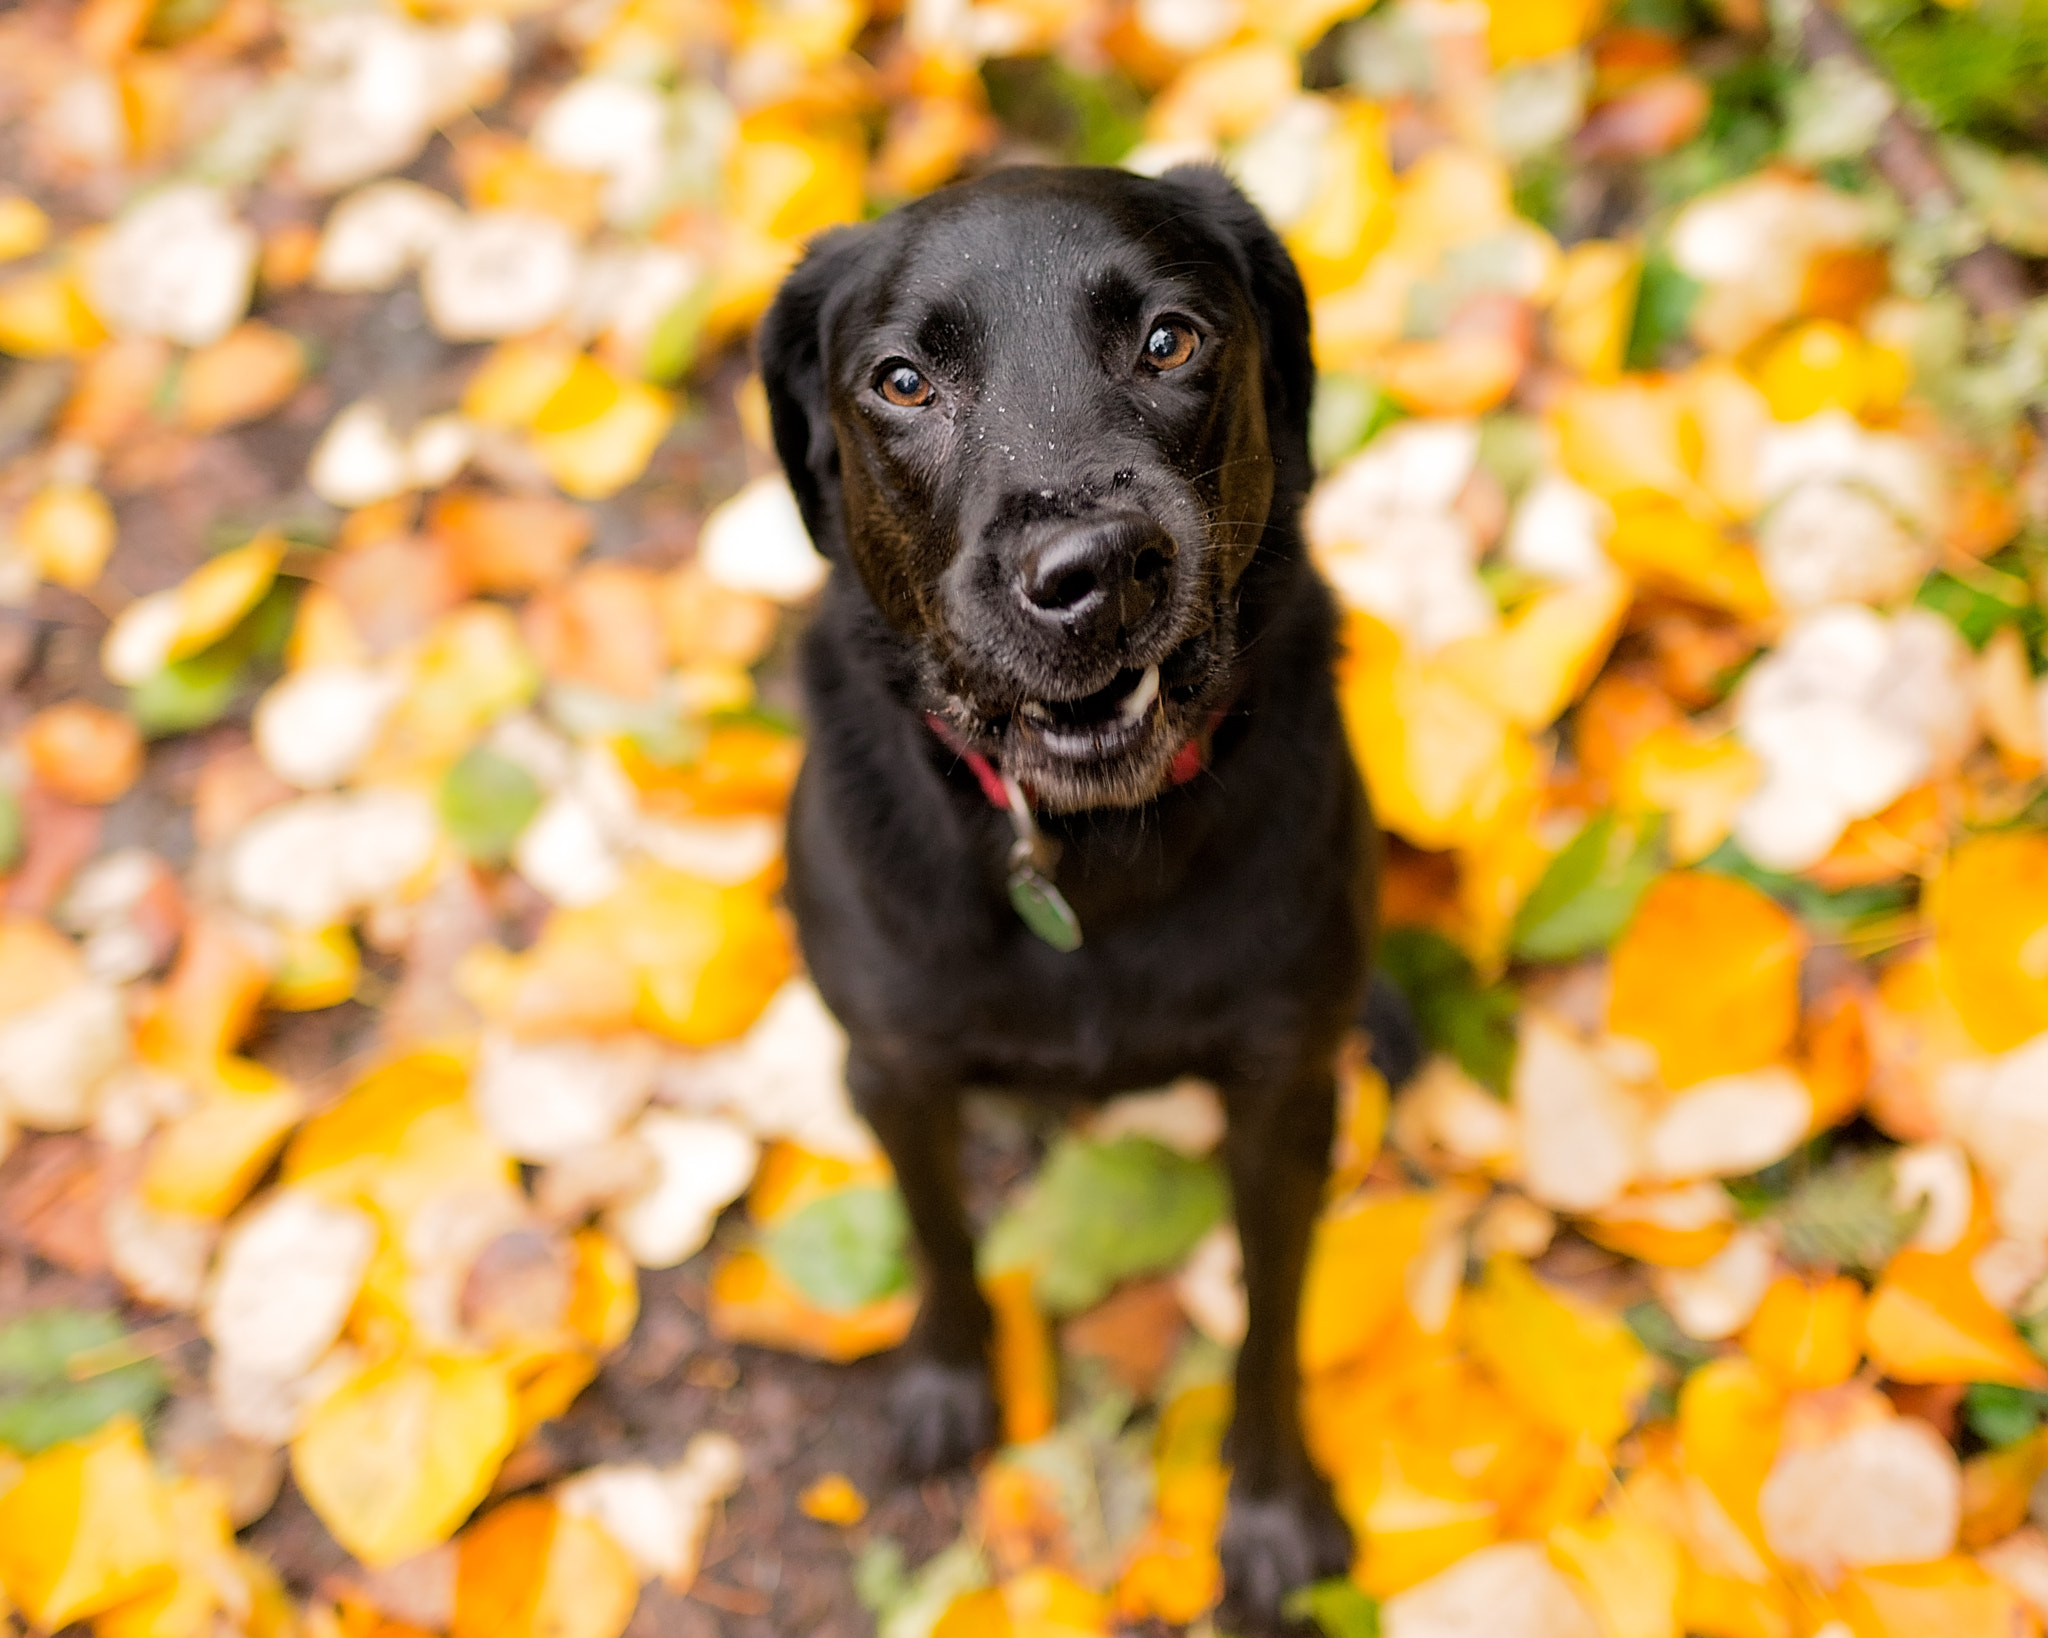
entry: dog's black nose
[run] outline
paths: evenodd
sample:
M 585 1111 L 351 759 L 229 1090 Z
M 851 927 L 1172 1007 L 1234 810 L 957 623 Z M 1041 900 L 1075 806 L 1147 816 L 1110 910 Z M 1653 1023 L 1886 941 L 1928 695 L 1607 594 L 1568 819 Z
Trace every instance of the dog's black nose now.
M 1128 632 L 1146 618 L 1167 594 L 1175 549 L 1172 540 L 1150 519 L 1134 512 L 1062 527 L 1026 545 L 1017 568 L 1017 585 L 1028 608 L 1040 619 L 1075 636 L 1112 635 L 1116 627 Z

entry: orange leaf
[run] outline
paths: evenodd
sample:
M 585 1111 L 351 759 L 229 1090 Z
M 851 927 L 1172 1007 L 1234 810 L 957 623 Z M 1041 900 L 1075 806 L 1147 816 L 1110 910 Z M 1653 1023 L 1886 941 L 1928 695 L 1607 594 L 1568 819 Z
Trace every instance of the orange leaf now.
M 1406 1269 L 1420 1248 L 1435 1202 L 1427 1192 L 1411 1191 L 1374 1198 L 1317 1224 L 1312 1241 L 1301 1304 L 1297 1343 L 1302 1370 L 1311 1374 L 1339 1367 L 1368 1354 L 1394 1320 L 1403 1303 Z
M 2022 1341 L 2010 1320 L 1984 1297 L 1972 1276 L 1966 1240 L 1964 1250 L 1939 1254 L 1909 1249 L 1894 1257 L 1873 1295 L 1864 1323 L 1870 1358 L 1892 1378 L 1906 1383 L 1993 1382 L 2034 1389 L 2048 1389 L 2048 1371 Z
M 142 770 L 143 750 L 140 734 L 127 716 L 74 699 L 46 708 L 31 719 L 23 732 L 22 748 L 32 773 L 44 787 L 64 800 L 89 805 L 112 803 L 132 786 Z
M 898 1293 L 848 1313 L 831 1313 L 814 1307 L 779 1275 L 764 1256 L 750 1248 L 733 1253 L 718 1269 L 711 1283 L 709 1315 L 713 1332 L 724 1339 L 797 1352 L 841 1363 L 897 1346 L 908 1333 L 917 1308 L 917 1298 L 909 1292 Z
M 1952 852 L 1943 871 L 1928 884 L 1927 901 L 1942 984 L 1972 1035 L 1987 1051 L 2005 1051 L 2048 1029 L 2048 836 L 2036 831 L 2016 830 L 1973 836 Z
M 1854 1280 L 1840 1275 L 1813 1288 L 1792 1274 L 1774 1281 L 1742 1337 L 1750 1356 L 1785 1387 L 1798 1390 L 1819 1389 L 1844 1381 L 1854 1372 L 1861 1356 L 1862 1287 Z
M 1022 1265 L 991 1277 L 984 1286 L 994 1319 L 993 1378 L 1006 1443 L 1029 1443 L 1050 1431 L 1056 1419 L 1057 1398 L 1056 1368 L 1049 1329 L 1032 1295 L 1036 1269 Z
M 1677 1089 L 1711 1077 L 1757 1069 L 1777 1059 L 1792 1042 L 1798 1019 L 1798 975 L 1806 938 L 1791 917 L 1760 890 L 1732 878 L 1696 872 L 1672 872 L 1653 885 L 1613 951 L 1608 1023 L 1613 1033 L 1644 1040 L 1656 1053 L 1664 1083 Z M 1686 983 L 1673 983 L 1673 973 L 1685 973 Z
M 177 412 L 185 427 L 203 433 L 264 416 L 284 402 L 296 388 L 306 369 L 306 350 L 295 336 L 256 320 L 246 321 L 217 342 L 191 354 L 178 377 Z
M 591 538 L 594 525 L 587 511 L 571 502 L 544 495 L 499 496 L 475 489 L 447 492 L 435 501 L 428 515 L 428 531 L 446 546 L 453 570 L 477 590 L 492 593 L 529 591 L 559 578 Z
M 1856 1638 L 2005 1638 L 2033 1638 L 2040 1631 L 2037 1619 L 2015 1594 L 1967 1557 L 1956 1555 L 1928 1564 L 1897 1565 L 1851 1571 L 1838 1598 Z

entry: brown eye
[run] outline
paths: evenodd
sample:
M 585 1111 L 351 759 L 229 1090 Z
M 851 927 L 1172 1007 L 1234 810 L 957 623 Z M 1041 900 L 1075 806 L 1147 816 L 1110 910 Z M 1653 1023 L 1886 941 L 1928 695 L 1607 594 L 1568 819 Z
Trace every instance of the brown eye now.
M 934 389 L 918 370 L 906 362 L 898 361 L 885 367 L 878 383 L 878 390 L 887 402 L 902 407 L 920 407 L 929 403 L 934 395 Z
M 1167 319 L 1155 325 L 1146 339 L 1143 359 L 1154 370 L 1162 372 L 1177 368 L 1190 360 L 1196 351 L 1199 338 L 1191 325 L 1176 319 Z

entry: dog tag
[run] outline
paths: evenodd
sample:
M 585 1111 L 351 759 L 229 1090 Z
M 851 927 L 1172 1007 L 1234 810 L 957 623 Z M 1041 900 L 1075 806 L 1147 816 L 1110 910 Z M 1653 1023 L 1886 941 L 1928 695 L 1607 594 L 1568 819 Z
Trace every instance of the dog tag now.
M 1077 916 L 1054 883 L 1039 871 L 1035 865 L 1027 861 L 1012 868 L 1007 879 L 1009 899 L 1020 919 L 1031 932 L 1056 950 L 1070 952 L 1082 946 L 1082 932 Z
M 1065 953 L 1079 948 L 1083 941 L 1079 919 L 1048 874 L 1054 853 L 1038 832 L 1034 814 L 1018 780 L 1007 774 L 1001 776 L 1015 837 L 1010 853 L 1007 889 L 1014 910 L 1029 931 L 1055 949 Z

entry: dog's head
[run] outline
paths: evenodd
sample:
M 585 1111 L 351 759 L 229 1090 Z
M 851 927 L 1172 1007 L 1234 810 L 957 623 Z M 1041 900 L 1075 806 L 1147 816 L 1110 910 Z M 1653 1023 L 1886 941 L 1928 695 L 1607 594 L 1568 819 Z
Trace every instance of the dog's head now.
M 1177 753 L 1229 696 L 1242 642 L 1239 590 L 1269 532 L 1284 538 L 1309 475 L 1306 428 L 1312 374 L 1303 288 L 1280 241 L 1218 170 L 1184 167 L 1157 179 L 1094 169 L 1012 169 L 932 195 L 879 222 L 826 235 L 785 283 L 763 326 L 759 346 L 776 442 L 813 541 L 857 577 L 912 659 L 919 699 L 1058 810 L 1139 803 L 1158 792 Z

